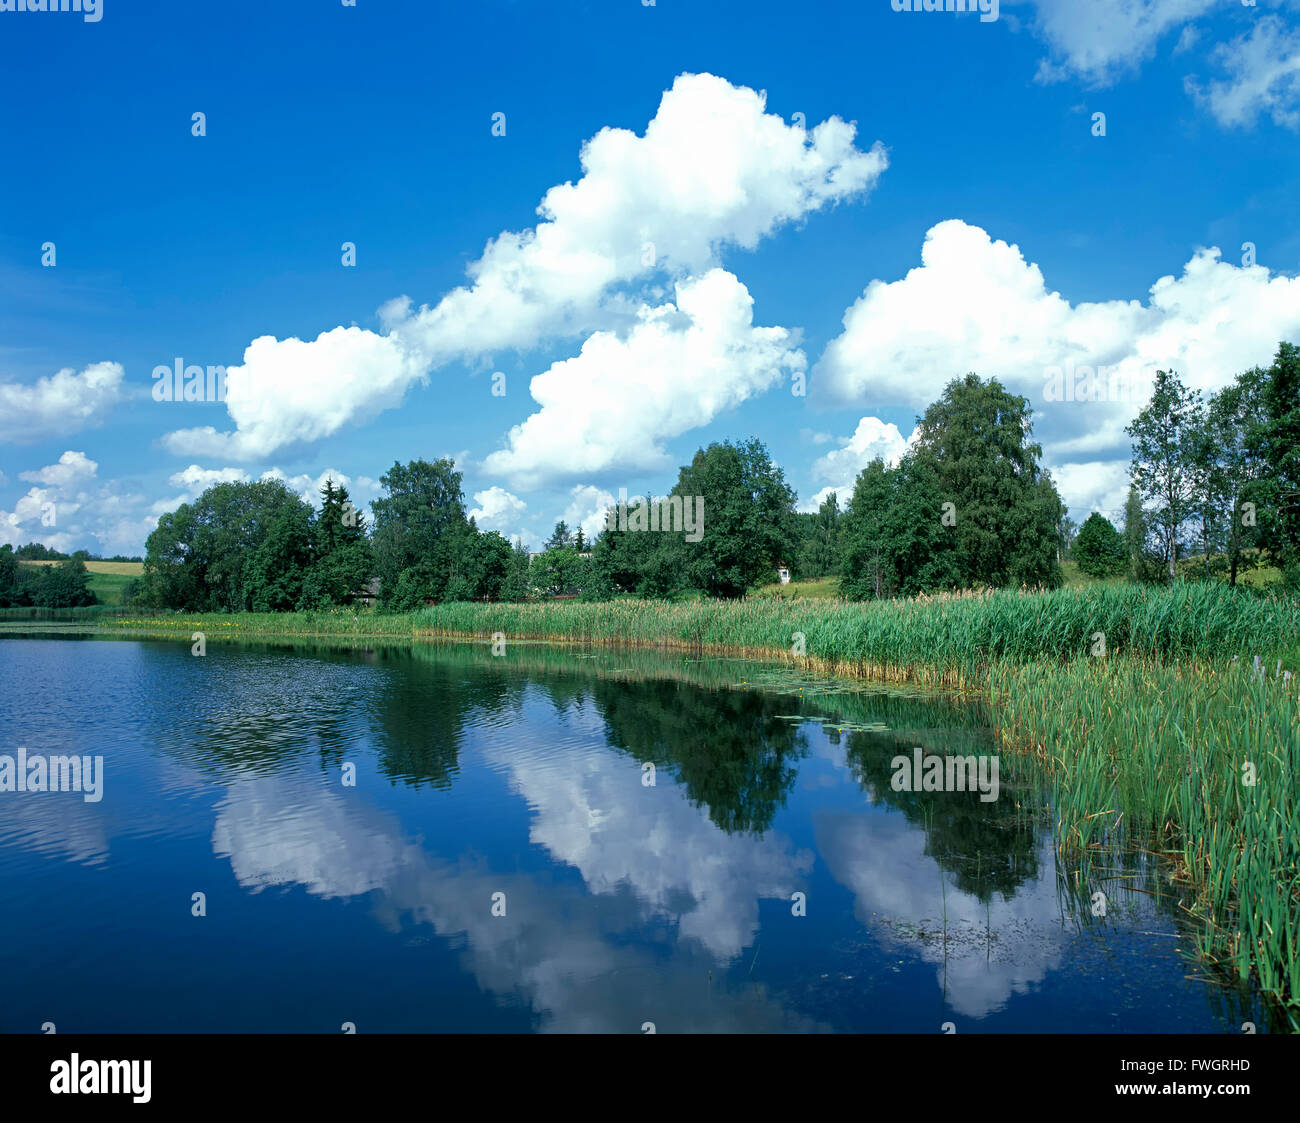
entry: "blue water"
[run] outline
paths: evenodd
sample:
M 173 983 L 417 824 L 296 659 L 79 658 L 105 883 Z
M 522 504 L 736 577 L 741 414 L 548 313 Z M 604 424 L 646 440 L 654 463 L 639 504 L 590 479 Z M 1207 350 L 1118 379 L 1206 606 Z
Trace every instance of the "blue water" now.
M 1236 1032 L 1242 1019 L 1266 1020 L 1248 996 L 1208 978 L 1178 950 L 1187 946 L 1159 870 L 1137 865 L 1107 887 L 1109 908 L 1099 920 L 1057 866 L 1044 819 L 1012 780 L 993 804 L 970 792 L 894 793 L 888 760 L 911 744 L 990 747 L 987 717 L 968 704 L 889 695 L 764 689 L 765 669 L 746 663 L 693 664 L 518 644 L 496 659 L 485 645 L 346 651 L 217 645 L 195 658 L 187 642 L 62 638 L 0 638 L 0 753 L 102 755 L 105 793 L 97 804 L 76 793 L 0 792 L 0 1031 L 163 1032 L 397 1032 L 684 1032 L 717 1031 L 982 1032 Z

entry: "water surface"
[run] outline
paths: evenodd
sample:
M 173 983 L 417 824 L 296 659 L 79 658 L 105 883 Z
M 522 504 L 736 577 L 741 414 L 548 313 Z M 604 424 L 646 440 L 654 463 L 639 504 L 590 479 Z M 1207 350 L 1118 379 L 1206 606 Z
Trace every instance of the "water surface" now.
M 759 664 L 512 644 L 500 658 L 482 644 L 343 650 L 210 644 L 200 659 L 186 642 L 27 637 L 0 639 L 0 752 L 103 755 L 106 782 L 98 804 L 73 793 L 0 793 L 0 1031 L 34 1032 L 50 1021 L 62 1032 L 338 1032 L 349 1022 L 360 1032 L 705 1031 L 994 1032 L 1237 1032 L 1243 1019 L 1267 1022 L 1248 995 L 1195 975 L 1160 870 L 1132 862 L 1106 882 L 1106 916 L 1093 916 L 1090 886 L 1057 866 L 1040 800 L 1004 754 L 997 802 L 964 792 L 894 792 L 889 760 L 919 744 L 932 752 L 993 753 L 988 715 L 974 702 L 814 683 Z

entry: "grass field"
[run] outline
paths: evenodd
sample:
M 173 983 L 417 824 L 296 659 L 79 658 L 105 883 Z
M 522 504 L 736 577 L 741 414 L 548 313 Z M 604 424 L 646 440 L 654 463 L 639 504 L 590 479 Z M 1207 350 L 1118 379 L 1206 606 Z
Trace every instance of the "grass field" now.
M 835 599 L 841 596 L 838 577 L 826 577 L 799 581 L 793 581 L 785 585 L 774 583 L 763 586 L 752 595 L 759 597 L 775 597 L 785 599 L 799 598 L 822 599 Z
M 124 562 L 88 561 L 84 563 L 89 573 L 101 575 L 117 575 L 129 577 L 140 577 L 143 573 L 143 562 Z M 41 560 L 39 561 L 23 561 L 19 564 L 35 566 L 52 566 L 60 563 L 54 560 Z

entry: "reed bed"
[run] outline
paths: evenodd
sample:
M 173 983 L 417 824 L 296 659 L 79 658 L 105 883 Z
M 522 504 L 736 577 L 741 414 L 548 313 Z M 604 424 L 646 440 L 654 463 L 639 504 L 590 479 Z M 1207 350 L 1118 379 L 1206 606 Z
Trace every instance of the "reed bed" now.
M 1190 585 L 1170 588 L 1103 586 L 1045 592 L 998 591 L 981 594 L 863 603 L 754 597 L 736 602 L 702 601 L 670 604 L 650 601 L 568 602 L 488 605 L 455 603 L 429 607 L 412 615 L 416 635 L 485 636 L 498 631 L 510 638 L 544 638 L 628 646 L 659 645 L 701 650 L 796 656 L 855 671 L 891 668 L 896 672 L 923 672 L 927 677 L 979 682 L 994 663 L 1089 657 L 1101 633 L 1107 653 L 1173 661 L 1237 654 L 1275 656 L 1300 648 L 1300 603 L 1285 598 L 1264 598 L 1222 586 Z
M 1254 976 L 1265 993 L 1300 1015 L 1300 680 L 1256 668 L 1251 660 L 1165 664 L 1139 658 L 996 666 L 990 676 L 991 706 L 1002 743 L 1028 751 L 1041 765 L 1052 788 L 1057 846 L 1066 855 L 1103 851 L 1117 842 L 1152 847 L 1169 859 L 1202 957 L 1245 978 Z

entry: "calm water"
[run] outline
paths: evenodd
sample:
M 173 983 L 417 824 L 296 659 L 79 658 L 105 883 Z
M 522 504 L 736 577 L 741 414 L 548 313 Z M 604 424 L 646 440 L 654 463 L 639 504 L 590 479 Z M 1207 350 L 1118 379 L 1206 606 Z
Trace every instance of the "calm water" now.
M 1098 919 L 1056 864 L 1043 820 L 1003 759 L 1000 799 L 988 804 L 973 793 L 901 793 L 891 790 L 889 759 L 920 744 L 933 751 L 989 752 L 988 717 L 972 705 L 882 693 L 829 691 L 750 663 L 676 660 L 518 645 L 497 659 L 484 644 L 360 651 L 220 646 L 194 658 L 188 643 L 76 638 L 0 638 L 0 753 L 102 755 L 105 776 L 102 802 L 73 793 L 0 793 L 0 1031 L 35 1032 L 50 1021 L 62 1032 L 306 1031 L 539 1031 L 590 1032 L 803 1031 L 968 1032 L 1223 1031 L 1262 1017 L 1242 994 L 1194 977 L 1158 872 L 1138 866 L 1108 884 L 1108 914 Z M 206 894 L 206 916 L 192 916 L 194 893 Z

